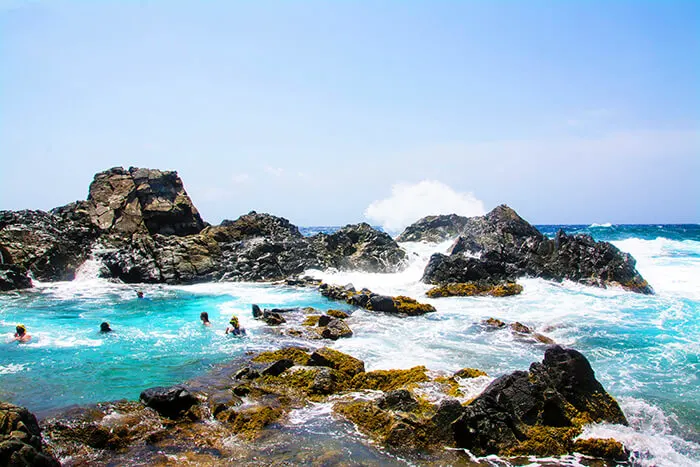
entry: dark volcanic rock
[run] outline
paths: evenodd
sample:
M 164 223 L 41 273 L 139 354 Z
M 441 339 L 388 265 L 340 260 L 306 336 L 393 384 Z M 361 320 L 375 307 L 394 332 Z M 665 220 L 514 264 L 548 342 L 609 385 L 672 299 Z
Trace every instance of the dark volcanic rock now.
M 127 171 L 120 167 L 115 168 L 96 174 L 90 186 L 88 200 L 92 204 L 91 217 L 94 223 L 103 230 L 130 234 L 147 231 L 152 234 L 175 235 L 180 236 L 199 233 L 205 225 L 184 188 L 182 181 L 175 171 L 164 171 L 130 167 Z
M 468 221 L 469 218 L 454 214 L 448 215 L 428 216 L 407 227 L 396 239 L 399 242 L 417 241 L 438 242 L 447 240 L 456 236 L 460 233 Z
M 622 252 L 608 242 L 596 242 L 588 235 L 567 235 L 562 231 L 558 232 L 555 239 L 548 239 L 511 209 L 503 204 L 484 216 L 469 218 L 466 223 L 460 223 L 460 236 L 453 246 L 449 256 L 438 254 L 432 256 L 424 272 L 423 281 L 431 284 L 462 283 L 477 281 L 511 281 L 520 276 L 531 276 L 560 281 L 566 279 L 594 286 L 620 285 L 628 290 L 641 293 L 653 293 L 651 288 L 635 269 L 635 261 L 631 255 Z
M 176 418 L 192 406 L 198 402 L 197 398 L 185 388 L 181 386 L 173 386 L 171 387 L 156 387 L 145 390 L 140 395 L 140 399 L 146 406 L 155 410 L 162 415 L 171 418 Z
M 31 280 L 26 274 L 26 270 L 20 266 L 8 264 L 0 264 L 0 291 L 5 291 L 19 289 L 31 288 L 32 284 Z
M 317 234 L 310 239 L 327 266 L 331 266 L 341 270 L 358 270 L 370 272 L 395 272 L 403 267 L 406 260 L 406 254 L 390 236 L 373 228 L 369 224 L 362 223 L 354 225 L 348 225 L 333 234 Z
M 72 280 L 78 267 L 88 258 L 92 243 L 99 233 L 98 229 L 90 223 L 88 216 L 80 211 L 71 211 L 69 207 L 55 209 L 55 214 L 42 211 L 0 211 L 0 248 L 5 263 L 16 264 L 31 272 L 36 279 L 49 281 L 60 280 Z M 63 215 L 68 211 L 71 215 Z
M 626 418 L 616 402 L 595 378 L 594 372 L 585 357 L 577 351 L 554 346 L 547 350 L 542 363 L 532 363 L 529 372 L 519 371 L 501 377 L 492 382 L 485 391 L 464 409 L 464 413 L 452 424 L 456 446 L 468 449 L 475 455 L 533 453 L 544 455 L 568 452 L 571 448 L 573 439 L 580 431 L 581 426 L 586 423 L 605 422 L 627 424 Z
M 297 227 L 284 218 L 253 212 L 214 227 L 205 225 L 176 172 L 147 169 L 117 167 L 97 174 L 91 184 L 87 201 L 79 201 L 47 212 L 37 211 L 0 211 L 0 251 L 4 262 L 24 267 L 40 280 L 72 280 L 76 270 L 91 254 L 104 265 L 103 276 L 117 278 L 129 283 L 189 283 L 220 280 L 241 281 L 276 281 L 300 274 L 307 269 L 357 269 L 370 272 L 388 272 L 403 267 L 406 254 L 388 235 L 363 224 L 348 226 L 331 235 L 320 234 L 309 238 L 302 236 Z
M 58 461 L 50 455 L 43 452 L 43 446 L 40 428 L 34 415 L 25 408 L 6 403 L 0 401 L 0 466 L 44 466 L 51 467 L 60 465 Z

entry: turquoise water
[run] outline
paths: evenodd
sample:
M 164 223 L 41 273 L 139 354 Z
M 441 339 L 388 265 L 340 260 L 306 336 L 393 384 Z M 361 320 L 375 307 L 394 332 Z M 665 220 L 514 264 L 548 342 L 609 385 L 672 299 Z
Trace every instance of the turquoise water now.
M 569 283 L 558 284 L 536 279 L 523 279 L 524 294 L 506 299 L 480 298 L 421 299 L 434 304 L 438 312 L 424 317 L 402 318 L 356 310 L 348 321 L 355 336 L 330 344 L 365 360 L 368 369 L 395 368 L 423 364 L 435 370 L 453 371 L 466 366 L 482 368 L 493 377 L 518 369 L 542 358 L 544 347 L 500 331 L 488 332 L 478 322 L 489 317 L 521 322 L 587 355 L 603 385 L 619 400 L 631 423 L 631 428 L 601 425 L 588 428 L 593 435 L 617 438 L 636 452 L 640 465 L 697 465 L 700 461 L 700 249 L 700 226 L 564 226 L 568 232 L 586 232 L 601 240 L 608 240 L 636 257 L 639 271 L 655 287 L 656 296 L 643 296 L 615 289 L 596 289 Z M 68 405 L 120 398 L 136 398 L 143 388 L 182 382 L 247 351 L 264 349 L 298 341 L 275 333 L 250 317 L 250 304 L 272 307 L 310 306 L 325 309 L 338 306 L 312 291 L 253 284 L 205 284 L 177 287 L 144 285 L 147 300 L 137 300 L 132 286 L 95 279 L 94 265 L 87 264 L 73 283 L 41 284 L 33 291 L 0 294 L 0 337 L 10 339 L 16 322 L 23 322 L 34 337 L 30 344 L 0 344 L 0 398 L 24 405 L 39 413 Z M 404 244 L 413 260 L 407 270 L 397 274 L 369 274 L 310 271 L 329 282 L 368 287 L 378 292 L 422 297 L 428 287 L 418 281 L 431 253 L 447 249 L 446 245 Z M 232 312 L 238 314 L 249 335 L 245 339 L 224 336 L 224 328 Z M 199 322 L 199 313 L 207 310 L 214 325 L 205 329 Z M 116 332 L 100 336 L 99 323 L 108 320 Z M 553 235 L 559 226 L 539 226 L 545 234 Z M 475 393 L 489 383 L 488 377 L 474 389 Z

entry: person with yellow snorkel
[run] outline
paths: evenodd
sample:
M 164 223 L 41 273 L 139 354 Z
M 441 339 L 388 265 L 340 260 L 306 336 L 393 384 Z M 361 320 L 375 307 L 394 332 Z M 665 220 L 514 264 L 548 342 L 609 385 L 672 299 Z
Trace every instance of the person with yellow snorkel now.
M 226 329 L 225 334 L 231 334 L 237 336 L 241 336 L 246 334 L 246 330 L 240 326 L 239 320 L 236 315 L 233 315 L 230 321 L 229 320 L 229 325 Z
M 30 341 L 32 336 L 27 333 L 26 328 L 23 324 L 18 324 L 16 327 L 16 332 L 14 335 L 14 341 L 17 341 L 21 343 L 25 343 Z

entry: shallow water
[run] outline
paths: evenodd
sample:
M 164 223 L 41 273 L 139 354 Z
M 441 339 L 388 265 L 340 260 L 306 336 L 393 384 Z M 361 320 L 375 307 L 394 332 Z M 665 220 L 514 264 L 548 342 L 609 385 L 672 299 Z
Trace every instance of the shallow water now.
M 347 321 L 356 335 L 330 344 L 365 361 L 368 370 L 425 365 L 434 370 L 454 371 L 465 366 L 482 368 L 493 378 L 542 359 L 544 345 L 516 338 L 507 331 L 488 331 L 478 323 L 488 317 L 522 322 L 562 344 L 576 348 L 589 357 L 597 376 L 609 392 L 619 399 L 632 427 L 601 425 L 587 428 L 593 435 L 618 439 L 635 451 L 640 465 L 699 465 L 700 454 L 700 227 L 696 226 L 568 226 L 565 230 L 590 233 L 597 239 L 607 240 L 636 257 L 638 269 L 658 293 L 648 297 L 614 289 L 597 289 L 566 282 L 559 284 L 536 279 L 523 279 L 524 294 L 507 298 L 422 298 L 428 286 L 418 281 L 431 252 L 444 251 L 449 245 L 404 244 L 412 259 L 408 269 L 398 274 L 373 274 L 308 271 L 328 282 L 366 287 L 381 293 L 408 295 L 436 305 L 437 313 L 419 317 L 402 318 L 357 309 Z M 326 300 L 314 291 L 259 284 L 215 283 L 186 286 L 143 286 L 147 299 L 135 299 L 136 287 L 95 279 L 95 265 L 88 262 L 74 282 L 41 284 L 33 291 L 0 294 L 0 340 L 10 339 L 16 322 L 23 322 L 33 336 L 31 344 L 0 344 L 0 399 L 22 404 L 39 413 L 68 405 L 121 398 L 135 399 L 147 387 L 182 382 L 247 351 L 266 349 L 297 341 L 265 332 L 264 324 L 252 319 L 249 308 L 254 302 L 263 307 L 313 306 L 322 310 L 347 306 Z M 305 430 L 317 424 L 335 426 L 322 407 L 303 423 L 290 422 L 289 430 Z M 249 336 L 236 339 L 223 334 L 231 313 L 238 315 Z M 100 322 L 109 320 L 115 332 L 104 336 L 98 332 Z M 214 326 L 205 329 L 198 320 L 200 312 L 207 311 Z M 559 226 L 541 226 L 542 231 L 552 236 Z

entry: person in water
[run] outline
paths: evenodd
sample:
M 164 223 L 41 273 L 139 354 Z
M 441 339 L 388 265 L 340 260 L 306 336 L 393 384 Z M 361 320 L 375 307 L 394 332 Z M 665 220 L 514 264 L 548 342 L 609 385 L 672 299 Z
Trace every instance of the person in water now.
M 209 320 L 208 314 L 207 312 L 203 312 L 200 314 L 200 318 L 204 326 L 211 326 L 211 324 Z
M 138 299 L 142 299 L 144 298 L 144 294 L 142 290 L 141 292 L 140 290 L 136 292 L 137 296 Z
M 18 324 L 16 327 L 16 332 L 14 336 L 14 340 L 23 343 L 29 342 L 31 339 L 31 335 L 27 334 L 26 327 L 22 324 Z
M 110 326 L 108 322 L 102 322 L 100 326 L 100 332 L 103 333 L 108 333 L 113 331 Z
M 245 329 L 241 327 L 238 319 L 234 314 L 229 322 L 229 326 L 226 329 L 225 334 L 230 334 L 238 336 L 247 334 L 246 333 Z

